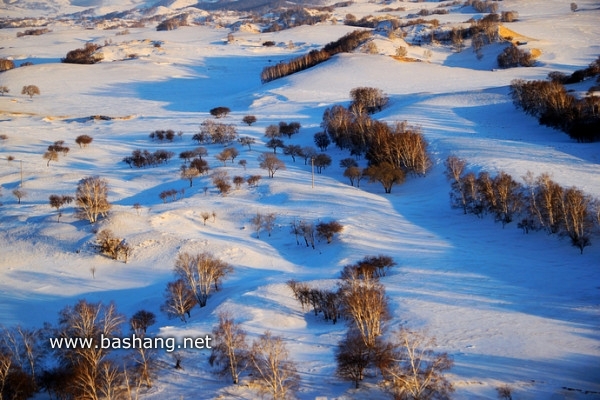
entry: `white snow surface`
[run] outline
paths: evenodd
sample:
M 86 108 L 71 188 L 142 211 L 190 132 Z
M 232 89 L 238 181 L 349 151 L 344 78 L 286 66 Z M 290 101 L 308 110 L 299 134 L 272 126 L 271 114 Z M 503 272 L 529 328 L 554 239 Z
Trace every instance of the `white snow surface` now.
M 360 389 L 335 377 L 334 348 L 346 331 L 344 322 L 333 325 L 301 309 L 284 282 L 293 279 L 333 287 L 342 267 L 369 255 L 389 254 L 399 265 L 383 278 L 393 315 L 389 332 L 401 326 L 425 330 L 437 339 L 437 351 L 449 352 L 456 364 L 448 375 L 455 387 L 455 399 L 496 399 L 496 386 L 510 384 L 515 399 L 600 399 L 600 237 L 596 233 L 582 255 L 565 240 L 538 231 L 525 235 L 512 223 L 503 228 L 490 217 L 479 219 L 450 208 L 443 162 L 450 153 L 466 158 L 472 170 L 505 171 L 518 179 L 530 171 L 537 175 L 547 172 L 563 186 L 575 186 L 600 199 L 600 143 L 580 144 L 515 109 L 507 93 L 511 79 L 544 79 L 551 70 L 570 72 L 586 66 L 600 54 L 600 6 L 597 1 L 580 1 L 574 14 L 562 0 L 500 1 L 501 10 L 518 10 L 520 19 L 506 27 L 533 39 L 526 46 L 542 50 L 536 68 L 494 69 L 499 46 L 487 46 L 480 61 L 469 48 L 457 54 L 442 46 L 411 47 L 408 54 L 424 62 L 400 62 L 388 56 L 403 40 L 377 39 L 382 54 L 346 53 L 318 66 L 263 85 L 258 77 L 263 67 L 316 49 L 354 29 L 339 23 L 300 27 L 275 33 L 234 32 L 235 42 L 227 45 L 228 29 L 194 25 L 160 33 L 152 26 L 130 29 L 127 35 L 56 22 L 45 35 L 17 38 L 18 29 L 0 29 L 0 57 L 35 64 L 0 73 L 0 83 L 12 91 L 0 98 L 0 133 L 9 136 L 0 145 L 0 325 L 41 326 L 45 321 L 56 323 L 59 309 L 80 299 L 115 303 L 127 317 L 143 307 L 159 316 L 151 332 L 178 337 L 210 334 L 220 311 L 230 311 L 253 339 L 267 330 L 283 336 L 302 378 L 298 399 L 333 399 L 390 398 L 369 375 Z M 390 105 L 374 117 L 391 123 L 404 120 L 423 129 L 436 165 L 426 177 L 410 177 L 387 196 L 379 184 L 362 182 L 360 189 L 349 185 L 337 163 L 349 153 L 329 148 L 334 163 L 311 181 L 311 167 L 281 155 L 288 169 L 262 179 L 257 189 L 244 186 L 223 198 L 207 177 L 197 178 L 192 186 L 179 178 L 177 155 L 167 165 L 132 170 L 121 160 L 135 149 L 181 151 L 195 148 L 191 138 L 212 107 L 227 106 L 233 111 L 222 122 L 236 124 L 239 134 L 258 139 L 251 151 L 236 144 L 249 169 L 230 163 L 223 167 L 213 158 L 223 146 L 208 145 L 210 168 L 226 170 L 230 176 L 264 174 L 256 159 L 264 150 L 264 128 L 280 121 L 299 121 L 303 128 L 288 143 L 311 145 L 326 106 L 349 103 L 349 90 L 360 85 L 381 88 L 390 96 Z M 193 309 L 189 323 L 168 319 L 159 311 L 166 283 L 173 279 L 172 268 L 177 253 L 209 251 L 234 266 L 235 271 L 209 299 L 207 307 Z M 257 395 L 248 385 L 235 386 L 212 372 L 206 350 L 184 352 L 184 371 L 165 368 L 143 399 L 252 399 Z M 59 224 L 47 198 L 51 194 L 74 194 L 79 179 L 95 175 L 108 179 L 113 211 L 95 226 L 74 218 L 72 205 L 65 208 Z M 332 244 L 318 242 L 315 250 L 297 245 L 289 227 L 293 219 L 338 220 L 345 228 Z M 107 227 L 135 248 L 129 263 L 115 262 L 92 250 L 96 231 Z M 60 64 L 60 57 L 89 41 L 103 45 L 104 62 L 93 65 Z M 46 4 L 64 10 L 80 7 L 139 6 L 142 1 L 53 1 Z M 263 231 L 258 239 L 249 220 L 258 212 L 277 214 L 276 227 L 270 237 Z M 48 167 L 42 156 L 48 145 L 62 139 L 72 150 Z M 359 16 L 375 12 L 384 6 L 361 0 L 350 7 L 337 9 L 339 20 L 349 11 Z M 185 132 L 172 142 L 151 142 L 147 135 L 158 128 Z M 157 194 L 168 189 L 186 189 L 184 198 L 164 205 Z M 42 93 L 32 99 L 19 94 L 21 86 L 35 83 Z M 95 139 L 88 148 L 80 149 L 73 140 L 84 133 Z M 24 197 L 19 205 L 11 192 L 20 186 L 22 166 Z M 422 3 L 396 3 L 407 8 L 403 15 L 423 8 Z M 245 114 L 255 115 L 259 122 L 249 127 L 240 121 Z M 30 1 L 17 0 L 0 6 L 9 11 Z M 217 213 L 203 225 L 201 215 L 205 211 Z M 112 121 L 86 119 L 92 115 L 112 116 Z M 173 363 L 169 354 L 161 353 L 163 361 Z M 270 39 L 278 46 L 261 46 Z M 464 21 L 473 16 L 463 9 Z M 132 206 L 142 204 L 139 214 Z

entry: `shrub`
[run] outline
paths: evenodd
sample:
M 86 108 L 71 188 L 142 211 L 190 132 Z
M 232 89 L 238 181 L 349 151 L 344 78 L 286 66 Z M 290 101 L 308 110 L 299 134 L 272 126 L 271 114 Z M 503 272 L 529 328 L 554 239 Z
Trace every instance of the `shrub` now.
M 532 55 L 528 52 L 521 49 L 514 45 L 512 45 L 504 49 L 504 50 L 497 58 L 498 64 L 500 68 L 510 68 L 520 66 L 531 67 L 535 64 L 535 60 Z
M 87 135 L 79 135 L 75 140 L 75 142 L 79 145 L 80 149 L 82 147 L 87 147 L 93 140 L 93 138 Z
M 67 53 L 66 57 L 61 59 L 61 62 L 65 63 L 84 64 L 94 64 L 102 60 L 104 57 L 100 54 L 95 54 L 96 51 L 101 48 L 101 46 L 90 42 L 87 42 L 84 48 L 72 50 Z
M 0 60 L 0 72 L 6 71 L 11 69 L 15 68 L 15 66 L 14 61 L 3 58 L 1 59 Z

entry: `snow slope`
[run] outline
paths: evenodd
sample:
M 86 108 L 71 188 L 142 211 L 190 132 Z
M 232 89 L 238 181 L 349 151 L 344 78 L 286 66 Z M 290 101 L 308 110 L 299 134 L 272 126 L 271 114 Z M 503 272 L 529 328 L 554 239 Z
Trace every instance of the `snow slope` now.
M 235 43 L 226 45 L 227 29 L 196 25 L 158 33 L 153 27 L 133 28 L 125 35 L 115 35 L 115 31 L 85 30 L 67 23 L 56 23 L 42 36 L 16 38 L 17 29 L 0 29 L 0 56 L 35 65 L 0 73 L 0 83 L 12 91 L 0 99 L 0 133 L 9 137 L 0 144 L 0 228 L 0 325 L 40 326 L 44 321 L 55 323 L 59 309 L 80 299 L 114 301 L 127 317 L 143 307 L 159 316 L 152 333 L 178 336 L 210 334 L 220 310 L 230 310 L 253 339 L 268 329 L 283 336 L 303 378 L 298 398 L 389 398 L 369 376 L 360 390 L 336 378 L 333 350 L 346 331 L 343 324 L 332 325 L 300 309 L 285 284 L 289 278 L 333 287 L 342 267 L 367 255 L 390 254 L 399 265 L 384 281 L 394 316 L 389 329 L 403 325 L 427 331 L 456 362 L 449 375 L 456 388 L 455 399 L 495 399 L 497 385 L 510 384 L 517 399 L 600 399 L 600 236 L 582 255 L 567 242 L 540 232 L 525 235 L 512 224 L 503 229 L 489 218 L 481 220 L 449 208 L 449 186 L 443 175 L 443 161 L 451 153 L 467 159 L 474 170 L 505 171 L 515 177 L 546 172 L 564 186 L 574 185 L 600 199 L 600 143 L 579 144 L 516 110 L 507 95 L 512 78 L 543 79 L 552 70 L 569 72 L 587 65 L 600 53 L 600 11 L 596 1 L 577 2 L 581 11 L 572 13 L 563 1 L 502 1 L 502 10 L 518 10 L 521 19 L 509 28 L 533 39 L 527 46 L 543 51 L 536 68 L 493 70 L 499 47 L 490 46 L 479 61 L 469 49 L 457 54 L 442 46 L 411 47 L 408 53 L 424 62 L 399 62 L 386 55 L 342 54 L 315 68 L 262 85 L 258 75 L 264 66 L 319 48 L 354 28 L 325 24 L 272 33 L 235 32 Z M 177 158 L 157 168 L 131 169 L 121 160 L 135 149 L 181 151 L 193 148 L 191 138 L 211 108 L 222 105 L 233 109 L 224 122 L 236 124 L 239 134 L 257 138 L 253 151 L 238 146 L 240 158 L 249 161 L 247 170 L 236 164 L 219 167 L 234 175 L 264 174 L 256 160 L 264 148 L 264 127 L 283 121 L 299 121 L 303 129 L 289 143 L 311 145 L 325 108 L 349 101 L 349 90 L 360 85 L 381 88 L 390 96 L 392 104 L 375 117 L 390 122 L 406 120 L 423 128 L 436 164 L 427 178 L 412 177 L 385 196 L 380 185 L 361 182 L 361 189 L 349 186 L 337 162 L 349 155 L 331 147 L 328 152 L 335 162 L 311 183 L 311 167 L 283 156 L 288 170 L 277 172 L 274 179 L 263 178 L 258 188 L 243 187 L 222 198 L 207 177 L 196 178 L 193 187 L 179 178 Z M 208 250 L 234 266 L 235 271 L 203 309 L 195 308 L 188 325 L 167 318 L 159 310 L 177 252 Z M 246 386 L 235 387 L 210 372 L 207 351 L 184 353 L 184 371 L 165 368 L 144 399 L 191 398 L 252 399 L 257 395 Z M 108 179 L 113 212 L 96 227 L 75 219 L 69 206 L 58 224 L 47 199 L 50 194 L 73 194 L 79 179 L 95 174 Z M 319 241 L 315 250 L 297 245 L 288 228 L 294 219 L 337 219 L 345 229 L 330 245 Z M 132 258 L 126 265 L 96 254 L 91 245 L 99 228 L 108 228 L 134 246 Z M 104 45 L 105 62 L 88 66 L 59 64 L 60 57 L 89 41 Z M 278 224 L 271 236 L 257 238 L 249 219 L 258 212 L 275 212 Z M 47 167 L 42 155 L 48 144 L 63 139 L 72 151 Z M 359 17 L 382 9 L 382 5 L 358 0 L 352 7 L 338 9 L 339 18 L 352 11 Z M 158 128 L 185 132 L 172 143 L 150 142 L 148 134 Z M 157 194 L 170 189 L 185 189 L 185 198 L 164 205 Z M 42 93 L 32 99 L 19 94 L 19 87 L 35 83 Z M 89 148 L 79 149 L 73 140 L 84 133 L 95 138 Z M 24 197 L 19 205 L 11 192 L 20 185 L 22 164 Z M 208 146 L 211 168 L 219 168 L 215 156 L 223 147 Z M 242 116 L 252 113 L 259 121 L 251 127 L 241 124 Z M 419 3 L 402 3 L 406 14 L 423 8 Z M 56 3 L 60 9 L 101 5 Z M 201 212 L 215 212 L 216 218 L 202 224 Z M 88 120 L 91 115 L 111 116 L 113 120 Z M 391 49 L 402 43 L 381 39 Z M 277 47 L 261 46 L 266 40 L 276 41 Z M 19 2 L 2 6 L 9 12 Z M 139 213 L 131 207 L 136 203 L 143 205 Z M 163 361 L 171 363 L 169 354 L 161 354 Z M 422 51 L 432 50 L 429 60 Z

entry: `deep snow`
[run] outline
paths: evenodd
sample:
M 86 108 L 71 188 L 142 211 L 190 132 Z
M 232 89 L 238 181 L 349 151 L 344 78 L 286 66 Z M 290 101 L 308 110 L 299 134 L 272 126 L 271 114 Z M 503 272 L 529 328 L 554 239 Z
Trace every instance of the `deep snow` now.
M 425 61 L 405 64 L 389 57 L 396 44 L 382 37 L 382 55 L 343 54 L 315 68 L 263 85 L 258 76 L 264 66 L 317 48 L 353 29 L 349 26 L 325 24 L 272 33 L 235 32 L 235 44 L 226 44 L 227 29 L 196 25 L 158 33 L 152 26 L 130 29 L 130 34 L 117 36 L 112 30 L 86 30 L 68 23 L 55 23 L 47 35 L 17 38 L 18 29 L 0 29 L 0 57 L 12 57 L 17 64 L 30 59 L 35 65 L 0 73 L 0 83 L 12 90 L 0 99 L 0 132 L 9 136 L 0 145 L 0 227 L 0 325 L 40 326 L 44 321 L 55 323 L 59 309 L 80 299 L 114 301 L 127 317 L 143 307 L 159 316 L 152 332 L 177 336 L 210 334 L 218 311 L 229 309 L 253 339 L 267 329 L 283 336 L 303 379 L 298 398 L 387 398 L 370 376 L 360 390 L 334 377 L 333 349 L 344 333 L 344 324 L 332 325 L 301 310 L 284 283 L 291 278 L 333 287 L 342 267 L 367 255 L 390 254 L 399 265 L 384 281 L 394 316 L 389 329 L 402 325 L 425 330 L 437 339 L 438 351 L 447 351 L 456 362 L 449 375 L 456 388 L 455 399 L 496 399 L 495 386 L 506 383 L 514 388 L 514 399 L 600 399 L 600 236 L 582 255 L 566 241 L 539 232 L 525 235 L 512 224 L 503 229 L 490 218 L 480 220 L 449 208 L 449 186 L 443 175 L 443 160 L 451 153 L 467 159 L 472 170 L 505 171 L 516 177 L 547 172 L 563 186 L 575 186 L 600 199 L 600 144 L 579 144 L 516 110 L 509 99 L 507 86 L 513 78 L 542 79 L 552 70 L 571 72 L 588 64 L 600 54 L 600 12 L 596 1 L 577 2 L 581 11 L 572 13 L 563 1 L 504 1 L 500 10 L 518 10 L 521 19 L 508 27 L 533 39 L 527 46 L 543 50 L 536 67 L 495 71 L 494 62 L 499 46 L 489 46 L 480 61 L 469 48 L 457 54 L 442 46 L 410 47 L 409 54 Z M 178 176 L 179 159 L 157 168 L 131 169 L 120 160 L 136 149 L 181 151 L 193 148 L 191 138 L 212 107 L 224 105 L 233 111 L 224 121 L 237 124 L 239 134 L 257 138 L 252 150 L 236 145 L 249 170 L 228 163 L 229 176 L 263 174 L 255 159 L 263 151 L 264 127 L 280 121 L 299 121 L 303 129 L 288 143 L 311 144 L 325 107 L 349 101 L 349 90 L 360 85 L 381 88 L 391 97 L 391 105 L 374 117 L 391 122 L 406 120 L 422 127 L 436 164 L 426 178 L 412 177 L 385 196 L 380 185 L 361 182 L 360 189 L 348 185 L 337 162 L 350 155 L 330 147 L 333 164 L 311 182 L 311 167 L 281 155 L 288 167 L 270 179 L 264 176 L 258 188 L 241 188 L 222 198 L 207 177 L 196 179 L 192 188 Z M 210 251 L 236 268 L 204 309 L 195 308 L 187 325 L 168 319 L 158 310 L 178 251 Z M 211 373 L 206 350 L 184 354 L 184 371 L 163 369 L 154 388 L 143 398 L 254 398 L 256 394 L 244 386 L 237 388 Z M 49 194 L 73 194 L 80 178 L 94 174 L 108 179 L 113 212 L 96 227 L 75 219 L 69 206 L 58 224 L 48 201 Z M 329 245 L 319 241 L 315 250 L 296 245 L 288 227 L 293 219 L 338 219 L 345 231 Z M 130 263 L 115 262 L 93 252 L 94 229 L 109 228 L 135 247 Z M 113 43 L 103 48 L 105 61 L 91 66 L 60 64 L 59 58 L 88 41 Z M 276 212 L 278 225 L 270 238 L 263 232 L 258 240 L 249 221 L 256 212 Z M 63 139 L 72 151 L 48 167 L 42 156 L 48 144 Z M 376 12 L 382 5 L 361 1 L 336 11 L 341 20 L 350 11 L 358 16 Z M 183 130 L 183 138 L 170 143 L 151 142 L 147 135 L 156 129 Z M 185 198 L 164 205 L 157 194 L 169 188 L 185 189 Z M 20 185 L 20 159 L 23 167 L 25 196 L 19 206 L 11 192 Z M 42 94 L 31 99 L 20 94 L 20 86 L 35 83 Z M 79 149 L 73 139 L 84 133 L 95 139 L 87 149 Z M 214 169 L 220 164 L 213 158 L 223 147 L 208 145 L 210 166 Z M 249 128 L 240 122 L 245 114 L 255 115 L 259 121 Z M 202 211 L 216 212 L 216 218 L 202 225 Z M 428 3 L 398 3 L 407 8 L 406 14 Z M 91 115 L 111 115 L 112 121 L 89 121 Z M 261 46 L 266 39 L 279 43 L 273 48 Z M 144 206 L 139 214 L 131 207 L 137 202 Z M 124 60 L 132 52 L 139 57 Z M 564 387 L 593 392 L 568 391 Z

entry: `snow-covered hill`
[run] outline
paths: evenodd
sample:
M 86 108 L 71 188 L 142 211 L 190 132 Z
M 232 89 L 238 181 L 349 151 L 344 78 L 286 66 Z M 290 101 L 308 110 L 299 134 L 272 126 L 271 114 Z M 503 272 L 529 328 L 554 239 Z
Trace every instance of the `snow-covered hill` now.
M 510 384 L 515 399 L 600 399 L 600 235 L 582 255 L 567 241 L 538 232 L 525 235 L 512 224 L 505 226 L 451 209 L 443 163 L 450 153 L 467 159 L 472 170 L 506 171 L 519 180 L 528 170 L 537 175 L 546 172 L 564 186 L 575 186 L 600 199 L 600 143 L 577 144 L 564 133 L 538 125 L 536 120 L 515 109 L 507 93 L 512 78 L 545 79 L 550 71 L 572 72 L 586 66 L 600 54 L 600 10 L 596 1 L 580 1 L 576 13 L 563 0 L 502 1 L 500 10 L 518 10 L 520 19 L 508 27 L 531 39 L 525 47 L 542 51 L 536 67 L 496 70 L 495 59 L 502 46 L 488 45 L 479 60 L 469 47 L 459 54 L 442 45 L 408 46 L 408 56 L 421 62 L 402 62 L 390 57 L 405 40 L 378 35 L 378 54 L 341 54 L 318 66 L 266 84 L 260 83 L 261 68 L 321 47 L 355 29 L 340 23 L 348 13 L 384 15 L 383 7 L 405 7 L 391 14 L 402 16 L 439 4 L 397 2 L 387 5 L 362 0 L 334 11 L 332 21 L 267 34 L 240 29 L 228 45 L 228 30 L 215 23 L 158 32 L 153 26 L 115 30 L 85 29 L 71 21 L 53 21 L 44 35 L 16 37 L 23 28 L 0 29 L 0 57 L 35 64 L 0 73 L 0 84 L 11 90 L 0 98 L 0 133 L 9 137 L 0 143 L 0 325 L 40 326 L 45 321 L 56 323 L 58 310 L 79 300 L 114 302 L 128 317 L 141 308 L 154 312 L 159 318 L 151 333 L 181 337 L 211 333 L 219 311 L 229 310 L 253 339 L 268 329 L 283 337 L 302 378 L 298 399 L 390 398 L 369 375 L 359 390 L 335 377 L 334 348 L 345 333 L 345 324 L 331 324 L 302 310 L 285 283 L 289 278 L 332 287 L 342 267 L 368 255 L 389 254 L 399 265 L 383 280 L 393 313 L 390 330 L 403 326 L 426 330 L 456 362 L 449 375 L 457 399 L 496 399 L 496 386 Z M 350 154 L 330 147 L 332 166 L 312 178 L 310 165 L 279 154 L 288 168 L 269 179 L 256 161 L 265 148 L 264 128 L 281 121 L 302 123 L 300 133 L 285 142 L 311 146 L 326 107 L 348 103 L 350 89 L 361 86 L 379 87 L 390 96 L 390 105 L 374 117 L 391 123 L 404 120 L 422 127 L 435 163 L 427 177 L 410 177 L 387 196 L 380 184 L 361 182 L 360 189 L 349 185 L 338 162 Z M 233 111 L 222 121 L 236 125 L 239 134 L 257 139 L 252 149 L 235 144 L 248 168 L 229 162 L 225 168 L 214 157 L 224 147 L 208 145 L 210 168 L 228 171 L 229 176 L 265 175 L 256 189 L 245 185 L 223 197 L 206 176 L 195 179 L 193 187 L 179 177 L 179 159 L 157 167 L 132 169 L 121 161 L 135 149 L 166 150 L 177 153 L 195 148 L 192 138 L 213 107 L 226 106 Z M 177 253 L 209 251 L 233 265 L 235 271 L 202 309 L 194 308 L 189 324 L 167 319 L 160 309 Z M 162 369 L 154 387 L 140 398 L 251 399 L 257 395 L 247 386 L 236 387 L 211 372 L 206 351 L 184 353 L 184 370 Z M 73 194 L 80 178 L 95 175 L 108 179 L 113 210 L 97 227 L 76 219 L 69 205 L 59 223 L 47 200 L 50 194 Z M 98 14 L 156 5 L 151 1 L 18 1 L 4 2 L 0 10 L 11 18 L 63 15 L 94 8 Z M 293 220 L 338 220 L 345 228 L 332 244 L 318 242 L 315 249 L 298 246 L 289 228 Z M 93 250 L 96 231 L 107 227 L 133 246 L 128 264 L 110 260 Z M 60 64 L 59 59 L 88 42 L 102 45 L 104 61 L 93 65 Z M 276 227 L 271 235 L 256 236 L 250 221 L 257 212 L 277 214 Z M 62 139 L 72 150 L 48 166 L 42 156 L 49 144 Z M 152 142 L 147 135 L 158 128 L 184 132 L 172 142 Z M 479 15 L 468 8 L 435 18 L 456 23 Z M 182 199 L 164 204 L 158 194 L 167 189 L 186 190 Z M 36 84 L 42 93 L 31 98 L 20 94 L 21 86 Z M 84 133 L 95 138 L 89 148 L 79 148 L 73 140 Z M 173 10 L 192 5 L 188 0 L 160 4 Z M 250 127 L 240 122 L 245 115 L 256 115 L 258 122 Z M 11 192 L 22 186 L 25 195 L 19 204 Z M 216 213 L 204 226 L 201 212 Z M 162 353 L 160 359 L 170 366 L 170 354 Z M 111 120 L 89 119 L 94 115 L 109 116 Z

